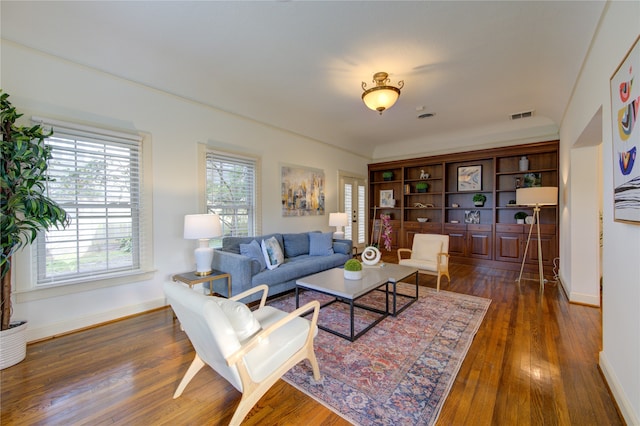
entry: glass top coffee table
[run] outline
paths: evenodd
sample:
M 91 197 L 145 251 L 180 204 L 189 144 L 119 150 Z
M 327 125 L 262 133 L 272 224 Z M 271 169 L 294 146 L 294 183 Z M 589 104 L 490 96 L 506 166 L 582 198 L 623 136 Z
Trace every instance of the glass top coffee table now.
M 296 280 L 296 308 L 299 307 L 299 293 L 301 288 L 332 296 L 332 300 L 321 305 L 321 309 L 336 302 L 348 303 L 350 312 L 350 334 L 348 335 L 318 324 L 319 328 L 353 342 L 389 315 L 395 316 L 407 308 L 418 299 L 418 284 L 419 276 L 417 268 L 392 264 L 383 264 L 382 266 L 364 267 L 362 280 L 346 280 L 343 274 L 344 270 L 340 268 L 331 269 Z M 354 317 L 354 311 L 356 307 L 380 315 L 376 319 L 359 332 L 355 334 Z M 377 289 L 385 293 L 385 310 L 355 302 L 359 299 Z M 397 283 L 411 276 L 415 274 L 415 295 L 398 294 Z M 397 302 L 398 296 L 409 298 L 408 302 L 398 309 Z M 390 310 L 389 296 L 391 296 L 391 308 Z

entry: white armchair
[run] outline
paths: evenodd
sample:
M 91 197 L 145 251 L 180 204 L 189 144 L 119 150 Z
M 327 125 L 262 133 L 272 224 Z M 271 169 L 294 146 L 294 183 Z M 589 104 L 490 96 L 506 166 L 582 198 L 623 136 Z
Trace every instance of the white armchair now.
M 449 236 L 437 234 L 414 234 L 412 249 L 400 248 L 397 253 L 398 257 L 398 264 L 418 268 L 420 273 L 423 273 L 437 276 L 437 291 L 440 291 L 440 281 L 442 276 L 446 276 L 450 284 L 450 278 L 448 269 L 449 253 L 448 255 L 449 241 Z M 408 253 L 409 257 L 405 257 Z
M 174 399 L 180 396 L 190 381 L 204 365 L 208 365 L 233 385 L 243 395 L 229 425 L 238 425 L 255 404 L 282 375 L 303 359 L 309 359 L 315 380 L 320 380 L 320 373 L 312 342 L 317 332 L 317 320 L 320 306 L 317 301 L 311 302 L 288 314 L 265 304 L 268 291 L 267 285 L 258 286 L 229 299 L 207 296 L 175 283 L 168 282 L 164 284 L 165 294 L 184 330 L 193 344 L 196 355 L 174 394 Z M 238 300 L 259 291 L 263 292 L 259 308 L 252 312 Z M 312 321 L 299 317 L 312 310 Z

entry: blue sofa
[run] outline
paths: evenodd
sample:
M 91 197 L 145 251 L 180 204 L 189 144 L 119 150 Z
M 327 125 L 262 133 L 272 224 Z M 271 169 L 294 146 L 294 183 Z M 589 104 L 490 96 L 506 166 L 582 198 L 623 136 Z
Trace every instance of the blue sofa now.
M 352 240 L 333 240 L 330 233 L 323 233 L 316 231 L 301 233 L 280 233 L 251 237 L 227 237 L 223 238 L 222 248 L 215 250 L 212 268 L 230 274 L 232 278 L 232 295 L 236 295 L 257 285 L 264 284 L 269 285 L 269 297 L 278 294 L 294 289 L 296 280 L 302 277 L 329 269 L 343 266 L 346 261 L 352 257 Z M 284 262 L 272 270 L 264 267 L 263 260 L 256 256 L 251 257 L 247 255 L 248 247 L 254 239 L 259 246 L 266 239 L 275 238 L 284 256 Z M 227 279 L 213 281 L 214 291 L 227 296 Z M 244 301 L 246 303 L 257 299 L 257 295 Z M 245 256 L 240 252 L 245 251 Z

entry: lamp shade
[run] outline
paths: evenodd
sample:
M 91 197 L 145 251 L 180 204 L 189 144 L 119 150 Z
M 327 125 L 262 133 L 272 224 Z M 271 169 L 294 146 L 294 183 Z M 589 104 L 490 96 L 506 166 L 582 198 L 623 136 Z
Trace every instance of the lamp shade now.
M 184 239 L 207 239 L 222 236 L 222 228 L 219 216 L 215 214 L 191 214 L 189 215 L 185 215 L 184 220 Z
M 342 226 L 346 226 L 348 223 L 348 217 L 347 213 L 343 213 L 337 212 L 339 213 L 330 213 L 329 218 L 329 226 L 333 226 L 337 227 Z
M 558 191 L 558 187 L 528 187 L 526 188 L 518 188 L 516 191 L 516 204 L 524 206 L 530 206 L 557 205 Z
M 375 86 L 368 88 L 365 82 L 362 82 L 362 88 L 364 91 L 362 95 L 362 100 L 369 109 L 380 112 L 381 113 L 395 104 L 399 97 L 402 89 L 404 85 L 404 81 L 397 82 L 399 87 L 388 85 L 389 81 L 388 74 L 385 72 L 378 72 L 374 74 L 373 79 Z

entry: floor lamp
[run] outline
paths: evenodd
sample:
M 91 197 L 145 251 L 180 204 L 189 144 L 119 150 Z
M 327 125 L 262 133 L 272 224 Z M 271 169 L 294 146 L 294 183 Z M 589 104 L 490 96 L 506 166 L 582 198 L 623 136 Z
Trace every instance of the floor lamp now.
M 537 231 L 538 266 L 539 270 L 540 290 L 542 294 L 544 287 L 544 282 L 543 261 L 540 234 L 540 207 L 548 205 L 557 205 L 558 191 L 558 187 L 529 187 L 525 188 L 518 188 L 516 191 L 516 204 L 523 206 L 533 207 L 534 214 L 533 217 L 533 222 L 530 227 L 527 241 L 524 253 L 519 277 L 517 281 L 520 282 L 521 280 L 528 249 L 530 242 L 534 224 L 536 225 Z

